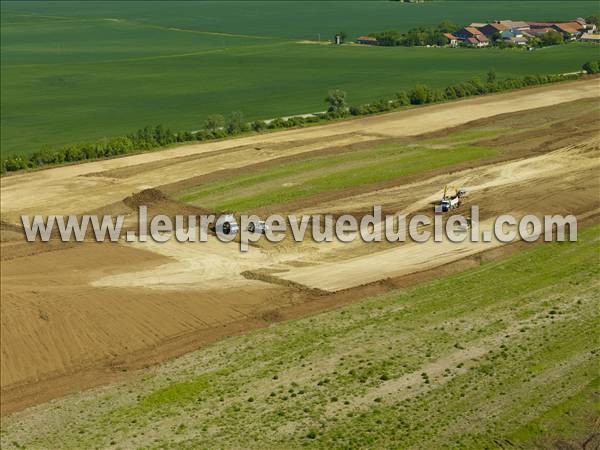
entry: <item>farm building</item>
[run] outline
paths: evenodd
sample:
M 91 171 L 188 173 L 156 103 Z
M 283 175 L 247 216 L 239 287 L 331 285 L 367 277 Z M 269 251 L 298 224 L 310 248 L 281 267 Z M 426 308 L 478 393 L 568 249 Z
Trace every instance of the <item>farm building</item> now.
M 362 36 L 357 38 L 355 42 L 359 44 L 366 45 L 378 45 L 378 41 L 375 37 L 367 36 Z
M 522 35 L 521 36 L 517 36 L 509 38 L 508 41 L 516 45 L 527 45 L 528 41 L 529 41 L 528 38 Z
M 462 40 L 467 40 L 468 38 L 472 38 L 478 35 L 483 36 L 484 36 L 482 32 L 477 28 L 473 27 L 464 27 L 453 34 Z
M 587 33 L 582 35 L 581 40 L 582 42 L 586 42 L 600 44 L 600 34 Z
M 592 33 L 596 32 L 597 28 L 596 24 L 591 23 L 587 23 L 585 19 L 581 18 L 576 18 L 575 22 L 579 23 L 585 31 L 585 32 Z
M 503 20 L 497 22 L 506 28 L 504 29 L 513 29 L 527 30 L 531 29 L 529 23 L 522 21 Z
M 534 37 L 532 33 L 516 28 L 506 29 L 506 30 L 502 31 L 501 36 L 503 40 L 510 42 L 516 45 L 526 45 L 531 37 Z
M 498 22 L 494 22 L 494 23 L 485 24 L 484 26 L 478 28 L 486 37 L 490 37 L 496 33 L 501 33 L 507 29 L 508 28 L 504 25 Z
M 469 45 L 473 47 L 484 47 L 489 45 L 489 41 L 484 35 L 480 34 L 469 38 L 467 38 L 465 42 Z
M 556 24 L 553 22 L 528 22 L 529 27 L 531 31 L 532 31 L 540 29 L 550 29 Z
M 458 45 L 459 38 L 450 33 L 445 33 L 442 35 L 447 38 L 449 42 L 448 45 L 453 47 Z
M 545 27 L 541 28 L 533 28 L 529 30 L 529 34 L 533 35 L 534 36 L 540 36 L 545 34 L 550 31 L 556 31 L 554 28 L 550 27 Z
M 586 28 L 577 22 L 568 22 L 566 23 L 558 23 L 554 24 L 553 28 L 557 31 L 561 32 L 566 37 L 572 39 L 579 37 L 584 33 L 585 29 Z

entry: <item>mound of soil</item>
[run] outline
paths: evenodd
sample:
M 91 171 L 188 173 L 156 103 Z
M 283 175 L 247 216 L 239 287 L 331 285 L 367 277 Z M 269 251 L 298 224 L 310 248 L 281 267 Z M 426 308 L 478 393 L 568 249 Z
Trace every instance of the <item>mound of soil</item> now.
M 137 209 L 140 205 L 145 205 L 145 206 L 162 202 L 169 200 L 169 199 L 163 192 L 158 189 L 154 188 L 150 188 L 131 195 L 123 200 L 124 204 L 133 209 Z

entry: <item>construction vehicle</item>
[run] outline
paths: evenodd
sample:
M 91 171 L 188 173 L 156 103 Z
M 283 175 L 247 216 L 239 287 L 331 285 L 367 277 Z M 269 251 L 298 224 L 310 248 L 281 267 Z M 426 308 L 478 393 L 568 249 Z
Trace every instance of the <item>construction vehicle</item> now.
M 460 204 L 461 199 L 466 195 L 466 190 L 462 188 L 460 189 L 449 185 L 445 185 L 444 191 L 441 202 L 435 207 L 435 212 L 447 212 L 452 209 L 457 208 Z M 453 195 L 449 193 L 453 191 Z
M 225 214 L 220 217 L 216 226 L 210 228 L 215 232 L 220 232 L 225 235 L 233 234 L 237 234 L 239 230 L 239 227 L 235 217 L 233 214 Z
M 239 231 L 239 226 L 236 218 L 233 213 L 226 213 L 221 216 L 215 225 L 211 226 L 211 231 L 215 232 L 219 232 L 225 235 L 236 235 Z M 266 233 L 269 229 L 269 228 L 264 221 L 254 221 L 249 223 L 247 230 L 252 233 Z
M 248 226 L 248 231 L 252 233 L 266 233 L 269 229 L 269 228 L 264 221 L 257 221 L 255 222 L 251 222 Z

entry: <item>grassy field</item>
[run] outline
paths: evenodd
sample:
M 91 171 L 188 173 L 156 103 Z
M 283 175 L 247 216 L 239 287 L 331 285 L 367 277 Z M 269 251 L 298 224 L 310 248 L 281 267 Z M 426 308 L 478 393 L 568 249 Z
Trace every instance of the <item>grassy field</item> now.
M 384 29 L 405 29 L 418 25 L 433 25 L 446 18 L 459 23 L 509 17 L 516 19 L 567 19 L 597 12 L 596 2 L 439 2 L 408 6 L 397 2 L 110 2 L 2 2 L 1 105 L 1 154 L 30 153 L 41 147 L 127 133 L 145 125 L 161 123 L 175 129 L 199 129 L 206 115 L 241 110 L 249 120 L 322 110 L 327 89 L 336 88 L 347 90 L 350 103 L 358 104 L 389 96 L 420 81 L 439 87 L 480 75 L 494 66 L 500 78 L 536 73 L 560 73 L 578 70 L 583 62 L 597 58 L 597 47 L 575 44 L 536 51 L 392 48 L 339 47 L 300 43 L 304 40 L 326 40 L 342 28 L 351 36 Z
M 144 378 L 99 389 L 34 408 L 3 423 L 2 447 L 85 448 L 97 447 L 146 448 L 489 448 L 506 445 L 522 448 L 554 447 L 560 441 L 563 448 L 577 448 L 591 435 L 598 412 L 598 350 L 597 346 L 598 300 L 598 226 L 580 233 L 578 242 L 538 246 L 501 261 L 488 263 L 452 276 L 366 300 L 353 305 L 305 319 L 280 324 L 243 336 L 232 338 L 145 372 Z

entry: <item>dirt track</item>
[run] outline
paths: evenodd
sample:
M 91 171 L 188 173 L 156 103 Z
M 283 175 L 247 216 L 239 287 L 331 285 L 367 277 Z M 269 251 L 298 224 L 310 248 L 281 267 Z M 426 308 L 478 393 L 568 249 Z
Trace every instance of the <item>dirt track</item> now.
M 488 167 L 467 170 L 453 175 L 458 185 L 467 187 L 469 194 L 468 202 L 480 205 L 493 204 L 494 209 L 503 213 L 511 213 L 518 217 L 527 214 L 543 215 L 551 209 L 552 202 L 548 200 L 532 205 L 527 195 L 551 185 L 553 190 L 570 194 L 570 188 L 575 185 L 580 191 L 585 190 L 592 199 L 598 188 L 598 180 L 589 175 L 600 170 L 600 143 L 596 138 L 588 141 L 539 156 Z M 277 276 L 313 288 L 333 291 L 355 287 L 384 278 L 401 276 L 460 259 L 502 243 L 494 239 L 489 243 L 465 241 L 459 244 L 446 241 L 438 243 L 431 241 L 420 243 L 409 242 L 396 248 L 366 255 L 312 266 L 295 268 Z M 426 192 L 435 192 L 436 186 L 443 185 L 445 176 L 435 178 L 376 193 L 377 199 L 371 198 L 364 205 L 368 207 L 376 201 L 384 203 L 390 197 L 409 206 L 396 213 L 408 215 L 425 208 L 437 199 L 438 193 L 428 197 Z M 479 222 L 481 232 L 494 230 L 492 220 Z M 360 206 L 360 201 L 354 197 L 347 201 L 355 208 Z M 500 188 L 511 189 L 504 195 L 496 194 Z M 338 204 L 330 212 L 343 211 Z M 494 190 L 493 196 L 485 195 L 485 190 Z M 569 203 L 566 199 L 558 204 Z M 482 211 L 488 216 L 490 211 Z
M 211 242 L 200 244 L 25 244 L 17 229 L 5 223 L 18 223 L 19 214 L 77 214 L 91 212 L 133 212 L 122 199 L 142 189 L 181 182 L 202 175 L 296 155 L 385 138 L 416 135 L 495 116 L 600 96 L 600 78 L 466 100 L 311 128 L 182 147 L 169 150 L 6 177 L 1 180 L 2 242 L 1 362 L 2 412 L 8 412 L 113 378 L 124 370 L 167 359 L 232 333 L 267 325 L 271 321 L 315 312 L 379 291 L 377 286 L 355 287 L 379 281 L 383 288 L 396 280 L 411 279 L 452 261 L 465 260 L 492 246 L 421 244 L 404 244 L 399 248 L 369 246 L 359 243 L 321 247 L 311 242 L 297 246 L 260 246 L 241 256 L 234 245 Z M 596 115 L 577 136 L 561 129 L 546 131 L 558 144 L 552 151 L 537 148 L 537 138 L 510 144 L 519 148 L 512 160 L 461 169 L 452 174 L 452 182 L 469 187 L 468 202 L 476 202 L 483 207 L 482 225 L 496 213 L 573 213 L 584 219 L 598 209 L 598 119 Z M 430 202 L 439 197 L 439 188 L 449 181 L 447 172 L 367 192 L 353 192 L 331 201 L 314 199 L 311 205 L 299 205 L 293 212 L 316 211 L 338 213 L 368 209 L 372 204 L 384 204 L 389 211 L 412 213 L 430 209 Z M 186 213 L 182 205 L 162 199 L 154 208 Z M 350 290 L 323 296 L 310 288 L 327 291 Z M 262 273 L 252 280 L 245 272 Z M 453 270 L 463 267 L 457 261 Z

